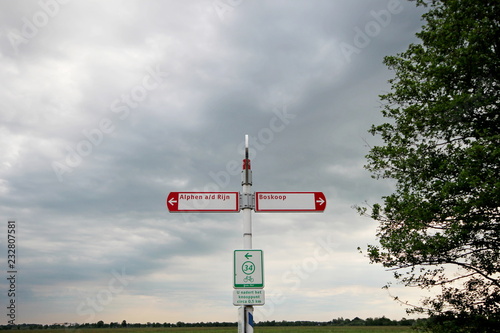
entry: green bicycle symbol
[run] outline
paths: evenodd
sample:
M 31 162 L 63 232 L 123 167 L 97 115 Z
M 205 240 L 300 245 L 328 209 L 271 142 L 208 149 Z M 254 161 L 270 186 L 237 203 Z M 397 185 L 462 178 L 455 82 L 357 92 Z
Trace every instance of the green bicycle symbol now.
M 247 276 L 242 280 L 245 282 L 254 282 L 254 278 L 253 280 L 252 276 L 249 275 Z
M 243 273 L 247 275 L 251 275 L 255 271 L 255 267 L 254 263 L 250 261 L 247 261 L 243 263 L 242 268 Z

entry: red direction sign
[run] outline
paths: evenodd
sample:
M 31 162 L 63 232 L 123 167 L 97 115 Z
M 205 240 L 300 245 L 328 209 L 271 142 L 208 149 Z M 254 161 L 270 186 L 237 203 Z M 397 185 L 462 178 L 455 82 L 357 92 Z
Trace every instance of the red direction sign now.
M 166 203 L 169 212 L 239 212 L 240 209 L 239 204 L 239 192 L 170 192 L 167 198 Z
M 326 196 L 321 192 L 255 192 L 255 212 L 324 212 L 326 205 Z

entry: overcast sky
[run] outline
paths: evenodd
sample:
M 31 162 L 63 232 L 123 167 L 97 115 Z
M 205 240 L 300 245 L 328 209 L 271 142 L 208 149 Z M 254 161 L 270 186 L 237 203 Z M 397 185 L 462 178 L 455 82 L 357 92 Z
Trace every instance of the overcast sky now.
M 0 323 L 7 324 L 7 221 L 14 219 L 17 224 L 16 323 L 93 322 L 160 322 L 237 321 L 237 308 L 232 303 L 233 250 L 243 248 L 242 214 L 170 214 L 164 204 L 169 191 L 241 191 L 240 169 L 245 134 L 249 134 L 254 191 L 323 191 L 328 201 L 325 213 L 253 213 L 253 248 L 264 250 L 266 305 L 255 310 L 256 320 L 329 320 L 339 317 L 406 317 L 404 309 L 381 287 L 393 277 L 380 266 L 372 265 L 355 248 L 375 243 L 376 221 L 358 216 L 352 205 L 376 202 L 392 191 L 391 182 L 373 180 L 363 167 L 368 148 L 381 142 L 367 132 L 371 124 L 382 122 L 379 94 L 387 92 L 393 73 L 382 64 L 383 57 L 405 51 L 422 25 L 423 9 L 403 0 L 312 1 L 308 0 L 79 1 L 75 0 L 0 1 L 0 201 L 2 265 L 0 282 L 2 307 Z M 415 301 L 423 294 L 395 286 L 390 293 Z

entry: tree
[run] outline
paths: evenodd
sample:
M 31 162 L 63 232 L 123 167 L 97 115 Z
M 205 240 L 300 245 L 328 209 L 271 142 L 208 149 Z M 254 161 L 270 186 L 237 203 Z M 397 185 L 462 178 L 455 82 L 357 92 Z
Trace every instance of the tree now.
M 500 317 L 500 103 L 500 38 L 500 3 L 496 0 L 417 0 L 416 5 L 429 7 L 423 17 L 425 24 L 417 35 L 421 43 L 410 45 L 405 52 L 384 58 L 384 63 L 395 72 L 395 77 L 389 81 L 392 90 L 380 96 L 383 102 L 383 116 L 389 120 L 381 125 L 373 125 L 370 132 L 381 137 L 384 144 L 370 148 L 366 167 L 374 178 L 387 178 L 395 180 L 395 192 L 382 198 L 383 203 L 368 207 L 357 207 L 360 213 L 369 215 L 380 223 L 377 233 L 379 245 L 368 245 L 367 253 L 371 263 L 379 263 L 393 272 L 396 280 L 406 286 L 438 289 L 437 296 L 426 298 L 410 311 L 426 312 L 432 316 L 443 315 L 447 318 L 477 318 L 481 324 L 498 322 Z M 466 331 L 481 331 L 481 328 L 465 327 Z M 467 320 L 470 325 L 477 321 Z M 484 331 L 494 331 L 485 327 Z

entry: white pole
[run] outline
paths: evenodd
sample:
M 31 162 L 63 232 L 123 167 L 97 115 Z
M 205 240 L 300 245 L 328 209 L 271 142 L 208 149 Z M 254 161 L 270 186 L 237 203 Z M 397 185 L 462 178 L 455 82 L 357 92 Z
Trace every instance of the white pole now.
M 244 203 L 251 203 L 248 199 L 251 195 L 252 179 L 252 175 L 250 161 L 248 151 L 249 146 L 248 135 L 245 135 L 245 159 L 243 160 L 242 181 L 242 192 Z M 252 250 L 252 226 L 251 213 L 252 209 L 251 205 L 243 206 L 243 243 L 244 249 Z M 252 324 L 253 324 L 253 306 L 244 306 L 243 322 L 239 322 L 240 328 L 244 329 L 238 332 L 250 333 L 254 332 Z
M 244 196 L 251 195 L 251 189 L 252 185 L 250 160 L 248 154 L 248 135 L 245 135 L 245 159 L 243 160 L 242 181 L 242 192 Z M 251 207 L 244 207 L 243 210 L 243 225 L 244 249 L 252 249 L 252 232 Z

